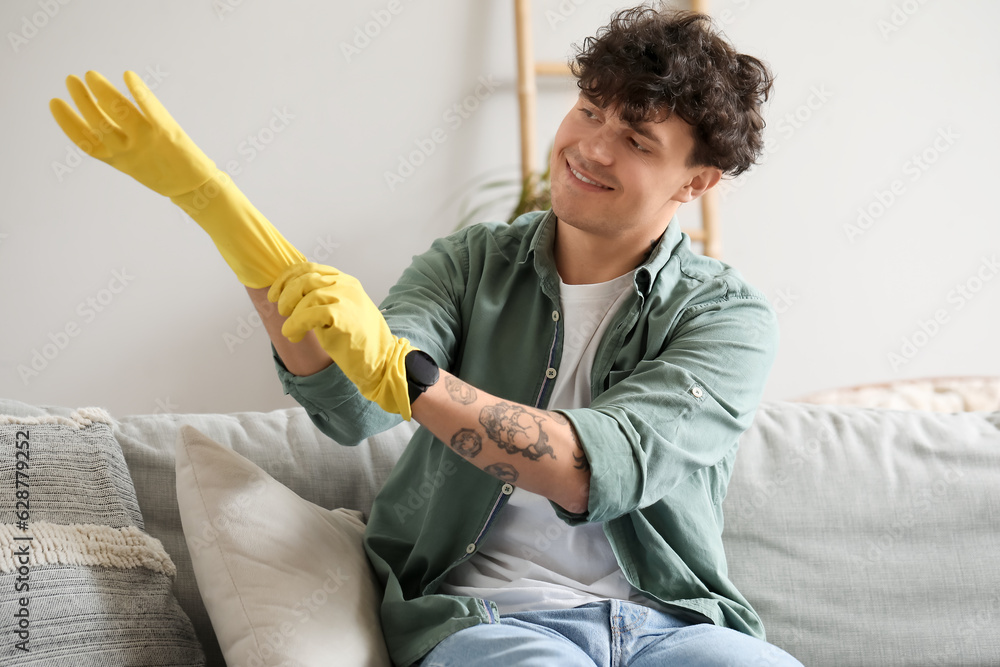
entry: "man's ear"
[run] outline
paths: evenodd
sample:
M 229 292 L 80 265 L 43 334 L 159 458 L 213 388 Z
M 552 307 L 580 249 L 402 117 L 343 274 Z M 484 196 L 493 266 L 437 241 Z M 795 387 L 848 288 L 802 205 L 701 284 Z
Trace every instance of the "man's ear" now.
M 689 182 L 680 189 L 676 198 L 679 202 L 686 203 L 696 199 L 716 185 L 721 179 L 722 175 L 722 171 L 715 167 L 701 167 L 693 176 Z

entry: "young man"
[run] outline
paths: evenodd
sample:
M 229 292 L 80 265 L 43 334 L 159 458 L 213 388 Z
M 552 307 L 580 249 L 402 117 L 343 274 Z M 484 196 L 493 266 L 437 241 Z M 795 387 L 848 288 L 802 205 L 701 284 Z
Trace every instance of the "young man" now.
M 364 541 L 370 560 L 385 589 L 381 622 L 396 665 L 798 665 L 797 660 L 765 642 L 761 620 L 727 577 L 720 512 L 740 436 L 750 425 L 776 353 L 777 320 L 765 297 L 728 265 L 693 253 L 674 213 L 718 183 L 723 174 L 738 174 L 751 167 L 763 144 L 761 108 L 773 81 L 764 63 L 734 51 L 700 14 L 639 8 L 618 13 L 596 38 L 587 39 L 575 64 L 581 96 L 558 130 L 551 159 L 552 210 L 524 215 L 510 225 L 480 224 L 438 240 L 409 266 L 378 309 L 353 277 L 305 260 L 190 141 L 133 73 L 125 76 L 142 114 L 96 72 L 86 76 L 98 104 L 75 76 L 66 83 L 84 118 L 57 99 L 52 113 L 77 145 L 182 205 L 209 233 L 262 314 L 284 388 L 302 404 L 320 429 L 341 444 L 351 444 L 412 417 L 421 425 L 374 502 Z M 93 132 L 99 123 L 111 123 L 112 132 Z

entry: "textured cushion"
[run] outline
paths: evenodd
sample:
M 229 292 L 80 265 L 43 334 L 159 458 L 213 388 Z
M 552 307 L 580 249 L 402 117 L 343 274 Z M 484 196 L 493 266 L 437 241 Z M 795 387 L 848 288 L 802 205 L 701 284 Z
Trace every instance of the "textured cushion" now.
M 327 510 L 302 499 L 247 459 L 204 436 L 192 427 L 183 427 L 176 450 L 178 498 L 182 522 L 199 587 L 228 665 L 283 664 L 326 666 L 336 657 L 337 664 L 378 667 L 391 667 L 380 626 L 378 608 L 382 594 L 363 547 L 364 526 L 359 510 Z
M 113 434 L 111 417 L 100 409 L 82 409 L 64 417 L 0 416 L 0 486 L 7 501 L 0 505 L 0 599 L 0 634 L 7 643 L 2 652 L 19 665 L 205 665 L 204 655 L 189 620 L 170 591 L 175 567 L 160 541 L 147 535 L 126 464 Z
M 762 616 L 769 639 L 811 667 L 861 665 L 1000 665 L 1000 636 L 996 631 L 1000 607 L 1000 413 L 975 412 L 952 414 L 774 402 L 762 404 L 750 429 L 743 435 L 725 505 L 726 528 L 724 536 L 732 580 Z
M 268 474 L 303 498 L 329 509 L 341 507 L 358 510 L 367 516 L 375 495 L 401 453 L 416 426 L 414 422 L 403 422 L 393 429 L 352 447 L 340 446 L 318 431 L 302 408 L 292 408 L 263 413 L 251 412 L 220 414 L 157 414 L 122 416 L 114 423 L 114 434 L 120 444 L 133 481 L 148 534 L 160 540 L 176 566 L 177 573 L 173 590 L 182 608 L 191 619 L 210 666 L 226 666 L 197 585 L 182 529 L 176 496 L 174 450 L 182 426 L 189 425 L 254 462 Z M 27 416 L 68 416 L 73 410 L 58 406 L 36 406 L 9 399 L 0 399 L 0 413 Z

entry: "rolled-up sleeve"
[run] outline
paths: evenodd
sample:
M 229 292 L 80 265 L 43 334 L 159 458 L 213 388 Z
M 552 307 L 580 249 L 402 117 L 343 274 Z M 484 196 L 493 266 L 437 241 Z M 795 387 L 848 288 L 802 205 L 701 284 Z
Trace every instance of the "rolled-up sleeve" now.
M 275 365 L 284 392 L 296 400 L 304 409 L 318 429 L 337 443 L 347 446 L 354 446 L 370 436 L 389 429 L 401 421 L 401 417 L 384 411 L 375 403 L 363 397 L 354 385 L 335 364 L 309 376 L 299 376 L 289 372 L 272 344 L 272 352 Z
M 750 426 L 777 352 L 779 334 L 776 314 L 770 304 L 758 293 L 743 292 L 690 307 L 680 315 L 664 349 L 657 357 L 639 362 L 632 372 L 616 374 L 621 378 L 586 408 L 562 411 L 575 428 L 592 470 L 587 515 L 558 512 L 568 523 L 603 522 L 647 506 L 664 497 L 688 477 L 700 469 L 718 464 L 736 445 L 741 434 Z

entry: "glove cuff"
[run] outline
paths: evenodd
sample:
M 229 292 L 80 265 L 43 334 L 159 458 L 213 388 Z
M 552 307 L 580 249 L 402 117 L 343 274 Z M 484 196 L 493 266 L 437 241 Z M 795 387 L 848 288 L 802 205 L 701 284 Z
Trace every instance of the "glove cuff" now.
M 365 388 L 360 391 L 364 397 L 379 404 L 386 411 L 400 414 L 404 420 L 411 421 L 412 415 L 405 366 L 406 355 L 411 351 L 417 349 L 404 338 L 396 338 L 395 343 L 386 356 L 384 370 L 379 381 L 374 386 Z

